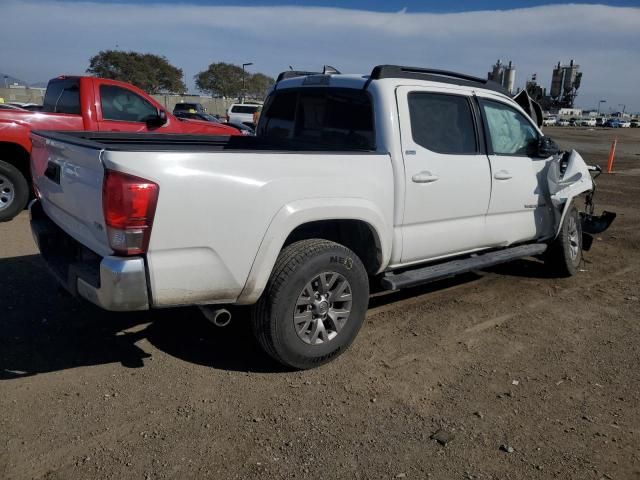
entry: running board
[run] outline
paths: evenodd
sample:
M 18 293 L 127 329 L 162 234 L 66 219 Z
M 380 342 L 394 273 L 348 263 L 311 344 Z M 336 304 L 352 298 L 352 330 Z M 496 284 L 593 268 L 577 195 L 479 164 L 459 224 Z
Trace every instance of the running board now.
M 546 244 L 538 243 L 518 246 L 465 258 L 403 272 L 399 274 L 390 273 L 383 277 L 381 282 L 384 289 L 395 290 L 411 287 L 448 278 L 460 274 L 492 266 L 525 257 L 542 254 L 547 248 Z

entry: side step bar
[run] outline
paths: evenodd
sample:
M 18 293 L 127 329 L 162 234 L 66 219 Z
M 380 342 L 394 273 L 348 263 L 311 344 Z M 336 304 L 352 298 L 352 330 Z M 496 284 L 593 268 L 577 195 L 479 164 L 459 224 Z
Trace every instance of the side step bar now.
M 525 257 L 542 254 L 547 248 L 546 244 L 539 243 L 518 246 L 443 263 L 406 271 L 399 274 L 389 274 L 382 278 L 382 285 L 385 289 L 394 290 L 411 287 L 440 280 L 460 274 L 492 266 Z

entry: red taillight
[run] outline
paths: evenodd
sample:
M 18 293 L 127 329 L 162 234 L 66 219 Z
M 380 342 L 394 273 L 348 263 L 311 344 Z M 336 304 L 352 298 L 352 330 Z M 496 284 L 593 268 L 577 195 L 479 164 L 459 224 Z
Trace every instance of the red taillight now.
M 107 170 L 105 174 L 103 189 L 103 208 L 108 237 L 111 248 L 118 253 L 124 255 L 132 255 L 145 253 L 148 246 L 158 196 L 159 186 L 155 183 L 141 178 L 118 172 Z

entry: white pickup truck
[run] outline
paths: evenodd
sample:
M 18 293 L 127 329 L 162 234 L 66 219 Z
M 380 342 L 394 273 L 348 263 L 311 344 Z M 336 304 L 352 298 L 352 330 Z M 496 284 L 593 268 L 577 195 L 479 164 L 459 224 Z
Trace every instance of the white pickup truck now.
M 185 135 L 33 132 L 32 172 L 37 196 L 30 208 L 33 234 L 51 271 L 70 291 L 108 310 L 127 311 L 196 304 L 218 325 L 230 320 L 227 305 L 252 305 L 252 327 L 261 346 L 278 361 L 293 368 L 313 368 L 339 355 L 354 340 L 365 318 L 370 288 L 401 289 L 527 256 L 541 256 L 562 276 L 576 273 L 583 247 L 583 230 L 594 233 L 606 229 L 616 214 L 593 216 L 591 171 L 576 152 L 560 152 L 531 119 L 531 103 L 522 108 L 491 82 L 451 72 L 394 66 L 377 66 L 370 75 L 297 72 L 282 73 L 267 98 L 255 137 L 202 137 Z M 586 194 L 586 212 L 578 213 L 577 195 Z

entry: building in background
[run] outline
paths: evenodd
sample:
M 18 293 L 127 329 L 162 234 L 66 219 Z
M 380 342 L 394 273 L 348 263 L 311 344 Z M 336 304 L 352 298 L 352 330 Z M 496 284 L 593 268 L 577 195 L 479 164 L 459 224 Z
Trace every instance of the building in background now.
M 579 70 L 579 65 L 575 64 L 573 58 L 568 65 L 563 65 L 559 62 L 553 70 L 550 96 L 553 103 L 559 107 L 570 108 L 574 106 L 576 96 L 581 83 L 582 74 Z
M 540 103 L 544 111 L 558 112 L 564 109 L 570 110 L 574 108 L 578 90 L 581 84 L 582 74 L 579 70 L 580 67 L 572 59 L 568 65 L 561 65 L 560 61 L 554 68 L 552 74 L 551 88 L 548 96 L 546 89 L 537 83 L 537 74 L 533 74 L 530 80 L 526 82 L 525 88 L 531 98 Z

